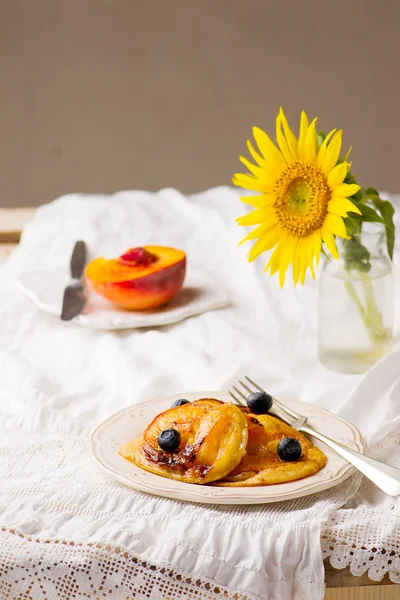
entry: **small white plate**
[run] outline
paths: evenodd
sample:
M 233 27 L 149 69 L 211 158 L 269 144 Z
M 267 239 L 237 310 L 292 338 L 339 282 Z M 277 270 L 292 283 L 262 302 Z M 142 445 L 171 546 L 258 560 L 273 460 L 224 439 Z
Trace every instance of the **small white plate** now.
M 220 285 L 204 273 L 195 269 L 189 268 L 186 277 L 184 286 L 178 295 L 162 308 L 143 311 L 128 311 L 120 308 L 94 293 L 90 292 L 84 312 L 73 320 L 74 323 L 91 328 L 105 330 L 113 330 L 148 327 L 155 327 L 169 325 L 210 310 L 218 309 L 229 305 L 229 299 L 224 290 L 220 291 Z M 70 280 L 68 272 L 60 270 L 40 271 L 26 273 L 19 277 L 18 284 L 23 293 L 41 309 L 58 317 L 60 316 L 64 291 Z
M 122 483 L 141 491 L 173 499 L 210 504 L 261 504 L 287 500 L 312 494 L 334 486 L 342 482 L 354 472 L 354 468 L 335 452 L 314 439 L 313 441 L 326 455 L 328 459 L 326 466 L 316 474 L 297 481 L 269 486 L 224 488 L 210 485 L 198 485 L 179 482 L 150 473 L 141 469 L 120 456 L 117 451 L 120 445 L 139 437 L 154 417 L 171 406 L 173 401 L 182 397 L 192 401 L 200 398 L 211 397 L 230 402 L 229 394 L 218 392 L 198 392 L 194 393 L 162 397 L 129 407 L 115 414 L 102 423 L 92 434 L 92 449 L 95 457 L 103 469 Z M 320 407 L 291 399 L 282 399 L 289 407 L 308 417 L 311 425 L 326 435 L 360 452 L 364 451 L 361 435 L 353 425 Z

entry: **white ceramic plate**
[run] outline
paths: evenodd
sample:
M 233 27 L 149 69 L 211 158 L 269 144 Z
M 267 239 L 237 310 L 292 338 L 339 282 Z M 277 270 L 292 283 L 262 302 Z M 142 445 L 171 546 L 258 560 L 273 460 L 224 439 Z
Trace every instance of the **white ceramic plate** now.
M 118 452 L 119 446 L 140 436 L 149 423 L 156 415 L 170 407 L 173 401 L 182 397 L 192 401 L 200 398 L 211 397 L 230 402 L 228 394 L 217 392 L 199 392 L 163 397 L 132 406 L 115 414 L 102 423 L 92 435 L 92 449 L 95 457 L 103 469 L 122 483 L 141 491 L 173 499 L 212 504 L 253 504 L 268 503 L 287 500 L 315 493 L 339 484 L 354 472 L 353 467 L 333 451 L 316 440 L 312 441 L 324 451 L 328 459 L 326 466 L 318 473 L 298 481 L 268 486 L 240 488 L 226 488 L 209 485 L 198 485 L 179 482 L 144 471 L 120 456 Z M 363 452 L 363 445 L 360 433 L 354 426 L 335 415 L 317 406 L 290 399 L 282 399 L 288 406 L 307 416 L 311 425 L 321 432 L 354 449 Z
M 164 307 L 145 311 L 127 311 L 119 308 L 93 292 L 89 293 L 88 301 L 84 313 L 76 317 L 72 322 L 86 327 L 105 330 L 112 330 L 170 325 L 187 318 L 207 311 L 224 307 L 229 304 L 229 299 L 224 290 L 220 291 L 220 285 L 204 273 L 195 269 L 189 268 L 186 277 L 184 286 L 179 294 Z M 55 316 L 60 317 L 64 290 L 70 280 L 68 272 L 60 270 L 40 271 L 25 273 L 18 280 L 18 284 L 23 293 L 41 309 Z

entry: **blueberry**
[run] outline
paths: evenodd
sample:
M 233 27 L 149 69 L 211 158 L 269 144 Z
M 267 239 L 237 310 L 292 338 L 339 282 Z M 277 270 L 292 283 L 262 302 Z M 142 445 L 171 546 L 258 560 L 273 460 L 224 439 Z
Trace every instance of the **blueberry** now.
M 167 451 L 172 451 L 177 450 L 181 442 L 181 434 L 176 430 L 171 428 L 162 431 L 158 437 L 158 444 L 162 450 Z
M 188 403 L 190 403 L 191 402 L 185 399 L 179 399 L 177 400 L 176 400 L 172 403 L 171 408 L 180 406 L 184 405 Z
M 279 443 L 277 448 L 277 452 L 282 461 L 288 462 L 292 462 L 297 460 L 301 457 L 302 453 L 302 448 L 300 443 L 297 439 L 293 438 L 283 438 Z
M 249 395 L 247 399 L 247 404 L 249 408 L 253 413 L 258 414 L 264 414 L 268 412 L 272 406 L 273 402 L 272 397 L 268 393 L 264 392 L 256 392 Z

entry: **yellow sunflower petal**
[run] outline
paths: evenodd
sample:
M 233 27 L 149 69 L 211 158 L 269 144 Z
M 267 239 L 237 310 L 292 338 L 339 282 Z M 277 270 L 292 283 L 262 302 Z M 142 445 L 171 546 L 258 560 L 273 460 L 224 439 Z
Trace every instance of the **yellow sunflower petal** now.
M 307 265 L 309 268 L 313 279 L 315 279 L 314 264 L 313 266 L 314 258 L 314 245 L 313 236 L 310 236 L 307 241 L 306 248 L 306 257 Z
M 283 155 L 287 163 L 289 163 L 294 160 L 297 160 L 298 156 L 297 148 L 298 144 L 297 140 L 289 126 L 288 122 L 282 108 L 281 108 L 276 120 L 276 131 L 277 141 Z
M 280 257 L 282 252 L 283 247 L 283 243 L 282 242 L 278 244 L 277 244 L 272 254 L 268 263 L 265 268 L 266 272 L 269 268 L 271 277 L 278 270 L 279 266 Z
M 327 135 L 323 141 L 320 148 L 318 152 L 317 163 L 320 168 L 321 168 L 323 162 L 325 157 L 327 148 L 329 141 L 333 135 L 336 131 L 336 129 L 332 129 Z
M 346 228 L 343 218 L 335 214 L 328 213 L 325 219 L 323 227 L 329 230 L 333 234 L 343 238 L 348 239 Z
M 269 224 L 263 224 L 256 227 L 251 231 L 239 242 L 238 246 L 240 246 L 247 241 L 251 240 L 256 239 L 262 236 L 268 231 L 272 228 Z
M 340 130 L 335 133 L 326 149 L 325 155 L 321 165 L 321 169 L 324 174 L 328 175 L 336 165 L 339 159 L 342 143 L 342 131 Z
M 316 267 L 318 268 L 320 260 L 321 246 L 322 245 L 321 234 L 319 230 L 313 234 L 312 242 L 313 240 L 313 251 L 315 258 L 316 263 Z
M 299 280 L 302 286 L 304 286 L 305 282 L 306 273 L 308 265 L 307 262 L 307 244 L 303 243 L 300 260 L 300 267 Z M 306 242 L 306 240 L 303 241 Z
M 251 212 L 236 219 L 236 221 L 239 225 L 244 226 L 263 224 L 267 222 L 273 225 L 277 222 L 277 218 L 275 213 L 268 207 L 261 207 L 263 208 L 258 208 Z
M 255 161 L 260 167 L 264 167 L 266 162 L 264 158 L 255 150 L 250 140 L 247 140 L 246 144 L 250 154 Z
M 352 151 L 352 145 L 351 145 L 346 153 L 344 157 L 344 161 L 347 161 Z
M 285 114 L 281 106 L 280 111 L 283 128 L 288 144 L 290 150 L 294 159 L 298 159 L 298 141 L 296 137 L 291 129 L 289 125 Z
M 236 186 L 244 188 L 249 190 L 261 192 L 272 192 L 273 186 L 264 182 L 259 180 L 252 176 L 239 173 L 236 173 L 233 178 L 232 181 Z
M 269 137 L 264 131 L 257 127 L 253 127 L 253 135 L 260 151 L 266 162 L 266 166 L 273 171 L 277 179 L 286 166 L 286 163 L 282 155 L 282 154 Z
M 263 182 L 267 182 L 267 184 L 274 185 L 275 179 L 271 176 L 269 172 L 253 164 L 249 160 L 242 156 L 240 156 L 239 159 L 256 178 Z
M 322 232 L 322 239 L 324 243 L 327 247 L 333 258 L 338 259 L 339 255 L 337 249 L 335 239 L 332 233 L 327 229 L 323 228 L 321 234 Z
M 346 217 L 348 212 L 352 212 L 360 215 L 362 214 L 358 207 L 354 204 L 347 198 L 342 198 L 336 197 L 328 203 L 328 212 L 342 217 Z
M 286 272 L 290 264 L 292 263 L 298 241 L 298 238 L 292 236 L 288 236 L 287 238 L 281 254 L 279 272 L 279 280 L 281 289 L 284 285 Z
M 291 153 L 286 139 L 282 131 L 282 121 L 281 116 L 279 113 L 276 119 L 276 138 L 278 145 L 285 160 L 287 164 L 288 163 L 292 162 L 293 158 Z
M 304 150 L 304 161 L 308 164 L 313 165 L 316 163 L 317 151 L 317 142 L 316 123 L 317 119 L 314 119 L 310 125 L 308 129 L 305 137 Z
M 251 249 L 248 255 L 248 261 L 251 262 L 255 260 L 260 254 L 268 250 L 271 250 L 282 238 L 282 231 L 279 226 L 274 226 L 261 237 L 258 240 Z
M 328 174 L 327 179 L 328 186 L 333 190 L 339 187 L 343 182 L 348 172 L 349 164 L 345 162 L 338 165 Z
M 332 198 L 339 197 L 349 197 L 355 194 L 359 191 L 360 187 L 359 185 L 355 184 L 349 184 L 343 183 L 337 187 L 332 194 Z
M 302 286 L 304 286 L 307 269 L 309 265 L 308 262 L 308 247 L 310 242 L 309 238 L 302 238 L 300 247 L 299 252 L 298 267 L 299 265 L 299 280 Z
M 240 198 L 243 203 L 248 204 L 256 208 L 268 206 L 273 204 L 275 200 L 275 196 L 272 194 L 260 194 L 256 196 L 241 196 Z
M 299 159 L 302 160 L 304 159 L 304 152 L 305 138 L 309 125 L 308 117 L 307 116 L 304 110 L 303 112 L 302 110 L 300 120 L 299 136 L 298 147 L 298 151 Z
M 294 286 L 296 286 L 298 282 L 300 274 L 301 262 L 303 240 L 304 239 L 300 238 L 296 247 L 296 250 L 294 254 L 292 269 L 293 273 L 293 280 Z

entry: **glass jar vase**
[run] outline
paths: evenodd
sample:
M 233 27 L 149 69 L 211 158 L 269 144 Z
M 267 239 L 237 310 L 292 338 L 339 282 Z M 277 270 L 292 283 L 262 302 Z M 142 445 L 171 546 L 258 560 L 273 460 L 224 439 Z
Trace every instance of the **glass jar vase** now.
M 391 349 L 393 337 L 394 284 L 392 264 L 387 253 L 385 232 L 382 226 L 371 227 L 354 236 L 350 240 L 336 239 L 340 258 L 323 261 L 319 284 L 318 335 L 320 361 L 329 369 L 349 373 L 363 373 Z

